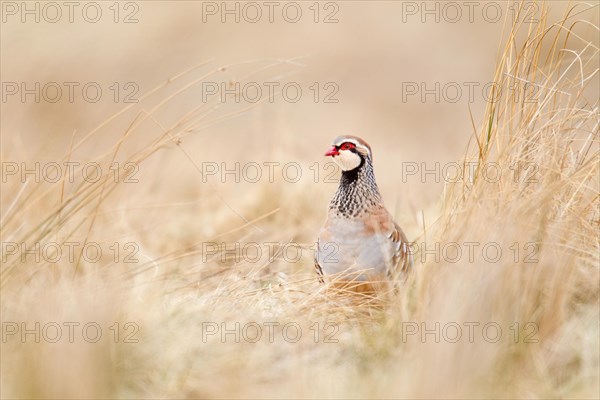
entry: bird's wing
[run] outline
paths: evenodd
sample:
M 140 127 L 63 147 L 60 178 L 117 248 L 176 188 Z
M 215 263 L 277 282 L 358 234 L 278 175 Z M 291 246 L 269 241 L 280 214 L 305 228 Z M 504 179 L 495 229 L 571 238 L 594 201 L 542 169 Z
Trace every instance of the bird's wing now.
M 398 275 L 406 275 L 412 266 L 413 262 L 410 245 L 406 237 L 401 229 L 393 220 L 392 216 L 383 206 L 371 213 L 371 214 L 365 222 L 368 232 L 379 234 L 383 234 L 389 242 L 391 248 L 390 263 L 387 267 L 387 273 L 392 279 Z

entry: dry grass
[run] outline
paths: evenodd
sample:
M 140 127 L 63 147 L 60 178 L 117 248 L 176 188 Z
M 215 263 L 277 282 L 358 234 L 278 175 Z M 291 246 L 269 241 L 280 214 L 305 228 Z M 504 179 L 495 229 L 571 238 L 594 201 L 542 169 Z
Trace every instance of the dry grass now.
M 562 21 L 548 21 L 543 10 L 538 24 L 509 26 L 499 55 L 494 80 L 502 94 L 486 108 L 482 126 L 476 128 L 464 161 L 479 164 L 474 177 L 446 186 L 438 216 L 425 215 L 427 227 L 417 239 L 416 270 L 397 295 L 376 299 L 328 290 L 317 282 L 309 251 L 297 262 L 286 262 L 281 245 L 293 241 L 309 248 L 328 198 L 322 185 L 304 182 L 291 186 L 266 185 L 252 191 L 243 210 L 231 208 L 215 186 L 200 185 L 165 174 L 161 154 L 177 152 L 177 159 L 200 174 L 197 158 L 185 146 L 187 138 L 254 108 L 227 107 L 216 102 L 174 110 L 168 103 L 214 75 L 236 69 L 241 79 L 290 67 L 297 61 L 258 61 L 218 68 L 211 62 L 196 66 L 156 88 L 136 104 L 84 136 L 75 132 L 62 161 L 85 158 L 99 163 L 106 174 L 96 182 L 2 183 L 2 242 L 26 243 L 28 249 L 39 243 L 100 243 L 105 253 L 99 262 L 89 262 L 75 246 L 74 259 L 51 263 L 4 249 L 1 273 L 3 335 L 10 321 L 30 327 L 56 322 L 68 333 L 65 322 L 78 322 L 73 343 L 64 338 L 56 343 L 11 335 L 2 344 L 2 397 L 104 398 L 109 397 L 174 397 L 501 398 L 597 398 L 599 391 L 599 229 L 598 43 L 589 43 L 578 35 L 580 5 L 568 9 Z M 224 262 L 202 245 L 211 242 L 234 244 L 278 242 L 273 259 L 262 258 L 257 262 Z M 477 242 L 472 260 L 465 254 L 455 263 L 421 251 L 448 244 Z M 204 335 L 224 322 L 229 327 L 262 325 L 264 335 L 255 343 L 234 336 Z M 164 203 L 161 191 L 163 177 L 175 193 L 194 193 L 198 200 L 190 203 Z M 122 247 L 118 262 L 107 249 L 115 242 L 139 245 L 136 263 L 124 263 L 127 250 Z M 92 321 L 102 327 L 102 339 L 92 344 L 82 339 L 80 327 Z M 499 342 L 484 339 L 481 327 L 492 322 L 503 329 Z M 504 251 L 499 262 L 484 257 L 480 248 L 490 242 Z M 411 329 L 434 328 L 438 322 L 443 337 L 406 335 Z M 126 161 L 140 165 L 137 184 L 127 185 Z M 298 342 L 284 341 L 284 324 L 303 329 Z M 514 82 L 534 84 L 535 101 L 526 101 Z M 499 181 L 486 177 L 484 167 L 492 165 L 502 172 Z M 463 329 L 461 339 L 451 344 L 455 323 Z M 121 168 L 118 181 L 109 166 L 118 161 Z M 2 148 L 3 158 L 23 150 Z M 110 327 L 119 322 L 118 341 Z M 469 323 L 475 324 L 473 340 L 469 340 Z M 519 339 L 515 340 L 514 324 L 519 323 Z M 272 342 L 267 325 L 274 322 Z M 244 195 L 235 187 L 226 190 Z

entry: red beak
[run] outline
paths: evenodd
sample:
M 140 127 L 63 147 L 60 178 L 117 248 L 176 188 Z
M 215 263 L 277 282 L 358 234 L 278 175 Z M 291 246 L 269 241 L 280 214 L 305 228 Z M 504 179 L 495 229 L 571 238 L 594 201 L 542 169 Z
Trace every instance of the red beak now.
M 334 156 L 339 155 L 339 151 L 337 147 L 336 146 L 332 146 L 325 154 L 325 156 Z

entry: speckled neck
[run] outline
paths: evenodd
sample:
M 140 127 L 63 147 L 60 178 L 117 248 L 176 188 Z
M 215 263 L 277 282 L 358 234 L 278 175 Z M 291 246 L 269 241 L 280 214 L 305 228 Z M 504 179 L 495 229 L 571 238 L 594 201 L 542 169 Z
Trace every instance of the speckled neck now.
M 377 185 L 375 179 L 372 162 L 370 157 L 362 157 L 361 164 L 355 169 L 348 171 L 343 171 L 338 189 L 330 204 L 329 211 L 335 213 L 339 216 L 347 218 L 356 217 L 367 212 L 374 207 L 382 203 L 382 199 Z

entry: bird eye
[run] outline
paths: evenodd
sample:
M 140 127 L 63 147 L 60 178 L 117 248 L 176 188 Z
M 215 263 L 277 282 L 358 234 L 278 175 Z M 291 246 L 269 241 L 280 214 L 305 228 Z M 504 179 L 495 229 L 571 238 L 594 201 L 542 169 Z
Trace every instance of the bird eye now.
M 354 143 L 346 142 L 342 144 L 340 148 L 342 150 L 348 150 L 355 147 Z

